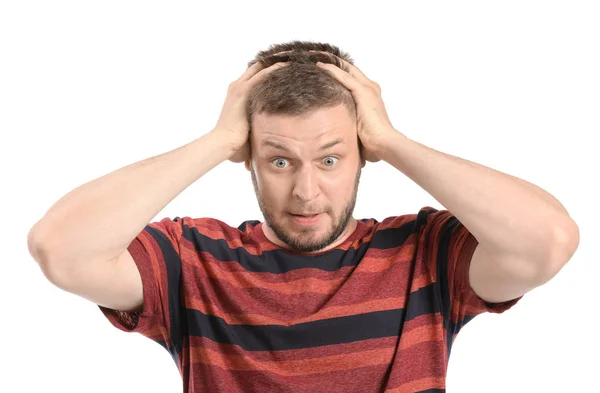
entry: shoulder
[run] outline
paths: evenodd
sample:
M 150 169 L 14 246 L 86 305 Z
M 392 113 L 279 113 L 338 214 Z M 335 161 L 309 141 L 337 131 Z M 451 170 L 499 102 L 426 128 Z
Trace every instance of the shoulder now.
M 368 224 L 369 229 L 365 231 L 364 236 L 368 236 L 372 241 L 372 245 L 376 248 L 394 248 L 403 245 L 417 245 L 422 242 L 418 241 L 425 238 L 433 232 L 439 232 L 442 228 L 446 228 L 452 224 L 451 220 L 453 216 L 446 210 L 441 210 L 428 206 L 424 206 L 414 213 L 410 213 L 394 216 L 389 216 L 385 218 L 380 222 L 374 219 L 363 219 L 362 222 Z
M 257 220 L 247 220 L 236 226 L 231 225 L 223 220 L 211 217 L 192 217 L 186 216 L 181 218 L 177 217 L 173 220 L 179 223 L 183 236 L 191 240 L 201 238 L 206 238 L 216 240 L 223 239 L 228 240 L 245 238 L 254 234 L 254 227 L 261 222 Z
M 380 222 L 376 222 L 375 228 L 377 231 L 399 229 L 405 229 L 410 228 L 416 231 L 423 226 L 435 219 L 441 218 L 445 211 L 436 209 L 429 206 L 424 206 L 417 212 L 394 216 L 389 216 L 385 218 Z

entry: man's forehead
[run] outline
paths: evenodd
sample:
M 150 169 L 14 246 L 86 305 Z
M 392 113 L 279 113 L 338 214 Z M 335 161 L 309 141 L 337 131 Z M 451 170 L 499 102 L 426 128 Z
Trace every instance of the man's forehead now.
M 356 123 L 350 118 L 344 105 L 340 103 L 337 107 L 317 109 L 301 116 L 288 116 L 263 112 L 257 115 L 254 119 L 252 133 L 252 143 L 261 149 L 277 150 L 290 152 L 300 146 L 319 152 L 335 146 L 339 147 L 352 146 L 352 139 L 357 139 Z
M 336 146 L 342 146 L 346 144 L 346 141 L 344 137 L 337 135 L 332 135 L 319 138 L 319 142 L 310 141 L 317 147 L 317 151 L 324 151 L 332 148 Z M 292 150 L 289 145 L 283 138 L 279 138 L 269 135 L 262 139 L 260 146 L 265 149 L 270 149 L 279 150 L 287 152 L 291 152 Z

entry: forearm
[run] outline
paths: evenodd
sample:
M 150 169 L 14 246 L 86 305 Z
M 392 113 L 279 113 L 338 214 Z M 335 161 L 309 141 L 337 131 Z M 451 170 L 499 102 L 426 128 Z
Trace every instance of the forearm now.
M 174 150 L 126 166 L 82 185 L 71 191 L 54 204 L 29 232 L 28 240 L 29 250 L 38 262 L 61 263 L 83 263 L 87 260 L 102 258 L 111 259 L 123 252 L 129 244 L 158 213 L 179 194 L 199 178 L 233 154 L 225 135 L 214 130 L 191 142 Z
M 414 181 L 430 194 L 463 223 L 484 247 L 500 255 L 513 255 L 541 263 L 547 262 L 552 245 L 563 228 L 571 228 L 570 217 L 562 205 L 554 197 L 535 185 L 476 163 L 440 152 L 407 138 L 403 134 L 398 133 L 392 135 L 381 148 L 380 154 L 381 158 L 395 167 Z

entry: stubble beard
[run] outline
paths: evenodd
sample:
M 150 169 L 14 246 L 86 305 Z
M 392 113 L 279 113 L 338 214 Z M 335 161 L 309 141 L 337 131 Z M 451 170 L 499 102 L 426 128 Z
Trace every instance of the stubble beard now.
M 311 236 L 312 230 L 310 229 L 303 230 L 301 235 L 292 235 L 284 226 L 279 224 L 272 210 L 268 207 L 269 205 L 263 198 L 262 194 L 258 188 L 255 172 L 251 165 L 251 176 L 254 189 L 260 209 L 264 217 L 266 222 L 279 239 L 288 245 L 292 250 L 303 253 L 318 251 L 328 246 L 337 240 L 346 228 L 351 218 L 355 207 L 357 195 L 361 172 L 360 164 L 355 179 L 355 184 L 351 199 L 346 205 L 338 219 L 333 218 L 333 224 L 330 228 L 325 236 L 320 239 L 315 239 Z M 326 211 L 325 214 L 330 213 Z

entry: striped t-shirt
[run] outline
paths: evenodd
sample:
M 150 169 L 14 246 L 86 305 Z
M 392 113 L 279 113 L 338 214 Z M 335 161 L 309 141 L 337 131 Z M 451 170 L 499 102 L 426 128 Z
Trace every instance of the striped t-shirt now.
M 516 304 L 522 297 L 504 303 L 488 303 L 479 298 L 469 285 L 467 268 L 478 241 L 449 210 L 439 210 L 426 206 L 416 214 L 390 217 L 380 222 L 374 219 L 359 219 L 355 231 L 334 249 L 311 255 L 302 255 L 275 245 L 265 237 L 261 221 L 246 221 L 236 228 L 214 218 L 167 218 L 148 224 L 128 248 L 140 272 L 143 285 L 144 304 L 142 313 L 130 313 L 99 306 L 112 325 L 126 332 L 137 332 L 160 344 L 170 353 L 183 379 L 184 392 L 344 392 L 445 392 L 445 382 L 451 346 L 461 327 L 482 312 L 501 313 Z

